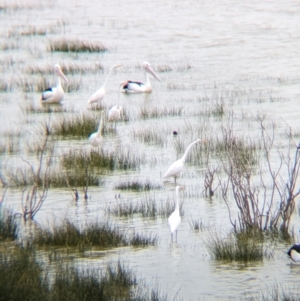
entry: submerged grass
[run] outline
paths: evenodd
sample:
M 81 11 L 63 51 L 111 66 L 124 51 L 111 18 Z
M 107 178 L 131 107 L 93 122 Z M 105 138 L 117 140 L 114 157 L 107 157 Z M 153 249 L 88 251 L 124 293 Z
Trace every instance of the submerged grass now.
M 160 189 L 163 187 L 159 184 L 151 182 L 149 179 L 146 179 L 145 183 L 138 180 L 132 180 L 120 182 L 114 186 L 114 189 L 124 190 L 143 191 L 148 191 L 154 189 Z
M 105 213 L 111 214 L 118 217 L 124 217 L 131 218 L 136 215 L 140 215 L 144 218 L 156 218 L 160 217 L 165 218 L 169 216 L 174 210 L 175 206 L 175 202 L 169 199 L 158 202 L 153 198 L 148 196 L 141 199 L 140 202 L 127 201 L 125 202 L 119 202 L 112 207 L 107 208 Z M 184 216 L 185 212 L 184 207 L 184 203 L 181 202 L 179 206 L 180 208 L 180 216 Z
M 85 41 L 77 39 L 71 39 L 61 38 L 63 39 L 52 40 L 54 41 L 49 41 L 49 43 L 48 50 L 52 52 L 58 51 L 65 52 L 103 52 L 108 51 L 108 48 L 101 43 L 99 42 L 95 42 Z

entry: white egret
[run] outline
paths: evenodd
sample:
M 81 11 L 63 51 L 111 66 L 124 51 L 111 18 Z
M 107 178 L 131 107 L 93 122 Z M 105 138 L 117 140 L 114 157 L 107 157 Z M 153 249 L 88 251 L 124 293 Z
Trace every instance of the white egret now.
M 104 82 L 104 83 L 100 89 L 99 89 L 94 93 L 92 95 L 88 101 L 88 104 L 96 103 L 100 103 L 103 98 L 104 98 L 105 94 L 105 86 L 110 75 L 112 71 L 116 68 L 123 66 L 122 64 L 118 64 L 113 66 L 112 67 L 109 72 Z
M 159 82 L 160 80 L 148 62 L 143 62 L 143 67 L 145 79 L 145 83 L 134 81 L 129 80 L 122 83 L 121 84 L 121 91 L 127 93 L 149 93 L 152 91 L 152 87 L 150 83 L 149 74 L 148 76 L 149 73 L 155 77 Z
M 168 219 L 168 223 L 170 228 L 171 234 L 171 241 L 173 241 L 173 235 L 175 231 L 176 233 L 176 242 L 177 240 L 177 230 L 181 222 L 181 219 L 179 205 L 179 191 L 181 188 L 181 186 L 176 186 L 176 204 L 175 209 L 169 217 Z
M 200 142 L 205 142 L 204 140 L 198 139 L 197 140 L 191 143 L 187 148 L 183 156 L 172 164 L 168 169 L 164 175 L 163 177 L 165 178 L 174 177 L 176 184 L 176 179 L 183 170 L 184 168 L 186 158 L 188 154 L 188 153 L 193 145 Z
M 300 263 L 300 244 L 296 244 L 294 245 L 289 249 L 287 253 L 293 262 L 295 262 Z
M 115 127 L 116 129 L 116 122 L 121 118 L 123 110 L 122 106 L 114 105 L 116 106 L 114 106 L 109 110 L 108 117 L 108 121 L 113 122 L 115 123 Z
M 104 124 L 105 112 L 103 111 L 101 111 L 101 116 L 99 125 L 98 130 L 98 131 L 90 135 L 89 139 L 88 139 L 91 144 L 95 147 L 99 146 L 102 142 L 102 132 Z
M 56 75 L 57 79 L 57 85 L 54 87 L 50 87 L 46 89 L 46 90 L 42 92 L 42 96 L 41 101 L 44 103 L 60 103 L 63 99 L 64 95 L 64 91 L 61 85 L 61 78 L 64 79 L 65 82 L 68 83 L 68 80 L 62 71 L 59 65 L 55 63 L 54 67 L 54 71 Z

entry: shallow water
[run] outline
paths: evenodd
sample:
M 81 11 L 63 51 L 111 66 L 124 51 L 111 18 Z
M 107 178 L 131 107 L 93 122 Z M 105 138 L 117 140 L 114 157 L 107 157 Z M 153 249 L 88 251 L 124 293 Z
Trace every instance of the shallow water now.
M 115 195 L 120 193 L 122 202 L 132 201 L 141 202 L 146 196 L 161 200 L 174 197 L 174 186 L 171 182 L 164 186 L 160 178 L 171 163 L 183 154 L 177 153 L 175 147 L 176 139 L 182 139 L 187 144 L 197 138 L 209 139 L 220 134 L 220 127 L 228 123 L 228 117 L 218 118 L 205 116 L 204 112 L 218 103 L 223 103 L 227 113 L 234 111 L 233 126 L 240 135 L 256 137 L 258 129 L 257 116 L 264 116 L 267 121 L 273 121 L 280 133 L 276 138 L 276 143 L 284 146 L 286 140 L 281 140 L 289 127 L 298 135 L 300 80 L 299 74 L 300 26 L 299 20 L 300 6 L 297 1 L 255 1 L 248 3 L 237 1 L 114 1 L 57 1 L 53 4 L 29 0 L 17 2 L 4 1 L 2 6 L 11 8 L 0 10 L 0 82 L 8 82 L 12 90 L 0 93 L 0 139 L 6 139 L 7 135 L 21 131 L 20 151 L 1 157 L 1 174 L 10 168 L 15 169 L 23 163 L 19 155 L 35 160 L 23 149 L 24 141 L 32 142 L 39 139 L 40 122 L 49 118 L 49 114 L 25 114 L 21 108 L 31 103 L 40 106 L 40 92 L 24 92 L 18 82 L 36 79 L 40 76 L 26 73 L 27 66 L 51 66 L 55 63 L 102 64 L 104 70 L 67 76 L 70 82 L 80 82 L 80 89 L 65 94 L 63 105 L 69 114 L 88 111 L 87 100 L 102 84 L 110 67 L 118 62 L 125 65 L 113 73 L 107 83 L 104 105 L 109 108 L 119 102 L 125 109 L 130 121 L 118 123 L 117 134 L 105 137 L 104 148 L 113 148 L 119 143 L 142 158 L 144 162 L 139 170 L 113 173 L 105 177 L 105 185 L 88 189 L 90 198 L 86 203 L 82 197 L 76 203 L 67 189 L 51 189 L 43 206 L 36 216 L 37 223 L 43 226 L 66 217 L 81 224 L 92 220 L 105 218 L 105 208 L 117 202 Z M 204 245 L 210 230 L 194 233 L 188 221 L 199 218 L 207 225 L 212 225 L 225 232 L 231 229 L 226 206 L 218 194 L 212 201 L 203 197 L 204 165 L 200 164 L 189 165 L 179 182 L 187 187 L 181 194 L 185 212 L 178 234 L 178 242 L 171 244 L 169 230 L 166 219 L 144 219 L 138 218 L 114 220 L 121 225 L 140 232 L 151 233 L 159 237 L 158 246 L 140 250 L 121 248 L 109 253 L 106 257 L 77 262 L 95 267 L 107 260 L 122 258 L 150 285 L 157 286 L 171 298 L 177 296 L 178 300 L 239 300 L 246 295 L 256 296 L 276 283 L 293 290 L 297 286 L 300 267 L 291 265 L 286 255 L 287 246 L 280 244 L 276 246 L 273 258 L 245 265 L 213 261 Z M 47 50 L 49 41 L 64 37 L 101 42 L 110 49 L 104 53 L 52 53 Z M 149 61 L 162 81 L 151 78 L 153 89 L 151 95 L 118 95 L 118 84 L 126 79 L 143 80 L 140 64 L 144 61 Z M 163 188 L 147 193 L 137 193 L 117 191 L 113 187 L 123 179 L 146 179 L 161 184 Z M 132 135 L 139 131 L 154 128 L 163 135 L 163 145 L 142 143 Z M 149 119 L 142 119 L 139 112 L 143 109 L 183 108 L 181 116 L 161 116 Z M 56 153 L 58 157 L 68 149 L 91 149 L 87 140 L 73 140 L 56 141 Z M 5 198 L 3 206 L 12 208 L 16 212 L 21 212 L 21 190 L 10 188 Z M 31 26 L 46 30 L 47 35 L 21 35 Z M 295 212 L 292 226 L 297 234 L 299 227 L 299 215 Z M 175 139 L 171 132 L 176 129 L 180 135 Z M 55 79 L 51 73 L 45 76 L 54 83 Z M 54 113 L 51 118 L 55 119 L 63 113 Z M 201 124 L 204 131 L 196 130 Z M 170 71 L 162 73 L 167 66 Z

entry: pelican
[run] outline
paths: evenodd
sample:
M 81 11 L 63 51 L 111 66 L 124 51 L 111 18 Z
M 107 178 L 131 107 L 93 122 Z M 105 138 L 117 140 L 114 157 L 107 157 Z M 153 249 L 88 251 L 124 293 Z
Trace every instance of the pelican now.
M 152 87 L 150 83 L 149 77 L 149 73 L 155 77 L 159 82 L 160 80 L 148 62 L 143 62 L 142 66 L 143 66 L 144 73 L 145 77 L 145 83 L 134 81 L 129 80 L 122 83 L 121 84 L 121 91 L 127 93 L 149 93 L 152 91 Z
M 123 110 L 122 106 L 114 105 L 116 106 L 114 106 L 109 110 L 108 117 L 108 121 L 113 122 L 115 122 L 115 129 L 116 127 L 116 123 L 121 117 Z
M 58 64 L 55 64 L 54 66 L 54 70 L 56 74 L 57 78 L 57 83 L 56 87 L 50 87 L 46 89 L 46 90 L 42 92 L 42 96 L 41 101 L 45 103 L 60 103 L 63 99 L 64 95 L 64 91 L 61 85 L 61 78 L 64 79 L 65 82 L 68 83 L 68 81 L 66 77 Z
M 118 64 L 120 65 L 114 65 L 110 70 L 104 82 L 104 83 L 100 89 L 99 89 L 93 94 L 92 95 L 88 101 L 88 104 L 97 103 L 98 103 L 104 98 L 105 94 L 105 86 L 109 77 L 111 73 L 114 69 L 122 66 L 122 64 Z
M 295 262 L 300 263 L 300 244 L 296 244 L 294 245 L 289 249 L 287 253 L 292 261 Z
M 172 164 L 168 169 L 164 175 L 163 177 L 165 178 L 174 177 L 175 181 L 175 185 L 176 183 L 176 179 L 181 172 L 183 171 L 185 163 L 186 158 L 188 154 L 188 153 L 193 145 L 200 142 L 205 142 L 204 140 L 198 139 L 197 140 L 191 143 L 187 148 L 183 156 Z
M 104 124 L 105 112 L 103 111 L 101 111 L 101 116 L 99 126 L 97 132 L 94 133 L 90 135 L 89 139 L 88 139 L 92 146 L 96 147 L 100 145 L 102 141 L 102 132 Z
M 175 209 L 169 217 L 168 219 L 168 223 L 170 228 L 171 234 L 171 241 L 173 241 L 173 235 L 175 231 L 176 233 L 176 242 L 177 240 L 177 230 L 181 222 L 181 219 L 179 207 L 179 191 L 181 188 L 181 186 L 176 186 L 176 204 Z

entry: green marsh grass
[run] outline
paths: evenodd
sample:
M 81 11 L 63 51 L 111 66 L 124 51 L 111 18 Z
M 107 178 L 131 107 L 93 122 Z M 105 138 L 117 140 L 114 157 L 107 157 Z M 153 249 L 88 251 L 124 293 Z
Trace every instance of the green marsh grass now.
M 135 215 L 139 215 L 144 218 L 154 218 L 152 219 L 161 218 L 165 218 L 169 216 L 174 210 L 176 204 L 174 200 L 166 199 L 168 200 L 161 200 L 160 202 L 156 201 L 154 197 L 147 196 L 143 198 L 138 202 L 128 201 L 129 200 L 124 201 L 120 201 L 112 207 L 106 208 L 105 211 L 107 214 L 111 214 L 114 216 L 125 218 L 131 218 L 135 216 Z M 185 213 L 184 204 L 182 201 L 179 206 L 180 208 L 180 213 L 183 217 Z
M 192 219 L 192 217 L 189 221 L 190 228 L 196 232 L 198 232 L 208 230 L 214 228 L 208 223 L 206 223 L 202 220 L 204 219 Z
M 34 239 L 33 243 L 41 247 L 59 247 L 76 248 L 80 251 L 83 251 L 92 247 L 104 248 L 104 249 L 121 246 L 122 245 L 127 245 L 127 237 L 125 232 L 120 230 L 117 226 L 106 223 L 98 223 L 94 222 L 90 224 L 83 230 L 66 219 L 61 226 L 55 226 L 50 230 L 40 229 L 37 233 Z
M 72 74 L 74 75 L 79 74 L 83 74 L 96 73 L 104 70 L 104 68 L 101 63 L 97 62 L 90 63 L 88 62 L 84 63 L 64 62 L 59 62 L 59 64 L 62 70 L 65 74 Z M 46 74 L 53 74 L 53 65 L 51 64 L 47 64 L 45 65 L 32 65 L 26 66 L 24 71 L 29 74 L 39 74 L 43 75 Z
M 133 129 L 132 135 L 134 139 L 137 139 L 145 143 L 151 144 L 155 144 L 160 146 L 163 147 L 166 143 L 165 135 L 162 132 L 158 127 L 152 126 L 151 128 L 145 129 Z
M 86 167 L 90 167 L 104 173 L 108 171 L 119 170 L 128 170 L 135 169 L 139 168 L 139 160 L 131 157 L 129 152 L 123 151 L 116 148 L 115 150 L 107 151 L 102 150 L 97 151 L 93 150 L 83 150 L 75 151 L 71 150 L 62 157 L 61 162 L 61 166 L 66 169 L 71 170 L 78 166 L 78 170 L 82 169 L 86 169 Z
M 143 191 L 147 191 L 155 189 L 161 189 L 162 187 L 162 185 L 152 182 L 148 179 L 147 179 L 143 182 L 139 180 L 135 179 L 132 179 L 132 180 L 120 182 L 115 185 L 114 188 L 115 189 L 124 190 Z
M 94 248 L 107 249 L 115 248 L 121 246 L 138 246 L 143 247 L 151 245 L 155 245 L 157 241 L 157 237 L 152 235 L 143 235 L 135 232 L 131 235 L 125 230 L 121 230 L 119 227 L 108 222 L 91 222 L 83 229 L 66 219 L 61 226 L 55 226 L 50 230 L 41 229 L 37 232 L 32 244 L 42 247 L 62 247 L 75 249 L 79 251 L 83 251 Z
M 68 264 L 60 265 L 45 266 L 38 257 L 34 250 L 17 248 L 12 252 L 0 253 L 0 274 L 1 280 L 0 291 L 2 299 L 14 301 L 20 300 L 29 301 L 54 301 L 58 300 L 73 301 L 78 301 L 87 300 L 94 301 L 98 300 L 105 301 L 119 300 L 146 301 L 160 300 L 165 301 L 169 299 L 165 296 L 160 296 L 157 289 L 150 291 L 142 285 L 131 270 L 121 261 L 108 263 L 101 268 L 93 269 L 77 269 L 72 265 Z M 50 274 L 50 267 L 52 269 Z
M 97 131 L 99 125 L 100 119 L 100 114 L 72 114 L 68 115 L 62 116 L 54 121 L 51 126 L 51 130 L 53 134 L 60 136 L 67 136 L 80 137 L 80 138 L 84 137 L 88 138 L 91 134 Z
M 158 239 L 157 235 L 153 235 L 151 234 L 147 236 L 141 233 L 137 233 L 135 231 L 130 241 L 130 245 L 136 247 L 145 247 L 157 245 Z
M 18 237 L 18 225 L 19 225 L 18 221 L 12 212 L 1 207 L 1 202 L 0 205 L 0 242 L 7 239 L 14 240 Z
M 230 233 L 226 238 L 222 237 L 217 233 L 211 234 L 209 238 L 207 238 L 205 244 L 211 255 L 215 260 L 236 261 L 248 262 L 251 261 L 262 261 L 264 257 L 268 258 L 272 257 L 272 250 L 268 251 L 264 250 L 264 235 L 261 231 L 257 230 L 247 230 L 249 231 L 234 232 Z
M 58 51 L 63 52 L 77 52 L 75 53 L 82 52 L 103 52 L 108 51 L 108 48 L 102 44 L 103 43 L 97 42 L 85 41 L 77 39 L 70 39 L 63 38 L 55 40 L 49 41 L 48 50 L 52 52 Z
M 63 155 L 60 161 L 60 168 L 56 170 L 52 171 L 49 182 L 52 187 L 80 187 L 97 186 L 103 184 L 103 175 L 106 175 L 116 170 L 135 170 L 140 167 L 140 162 L 130 150 L 126 151 L 118 150 L 118 148 L 113 151 L 105 151 L 102 149 L 96 150 L 81 150 L 77 151 L 71 150 Z
M 181 116 L 183 113 L 183 107 L 177 107 L 173 106 L 171 107 L 167 106 L 159 108 L 160 107 L 154 107 L 150 108 L 148 107 L 144 107 L 140 108 L 140 118 L 144 119 L 157 118 L 162 118 L 166 116 Z

